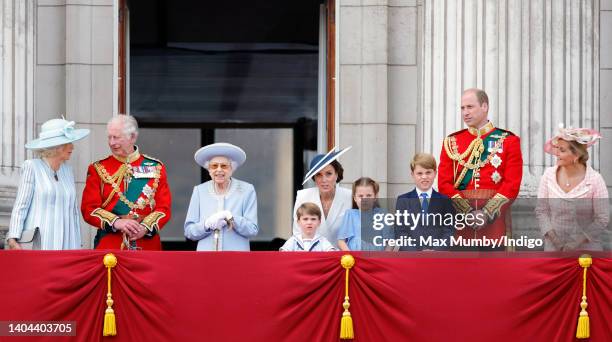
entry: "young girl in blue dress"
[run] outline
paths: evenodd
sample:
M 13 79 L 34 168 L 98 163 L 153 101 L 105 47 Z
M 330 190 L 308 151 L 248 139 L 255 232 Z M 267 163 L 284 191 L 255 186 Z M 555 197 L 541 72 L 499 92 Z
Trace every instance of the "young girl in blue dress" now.
M 338 246 L 342 251 L 377 250 L 383 250 L 383 246 L 376 246 L 375 243 L 382 241 L 383 230 L 375 230 L 372 225 L 372 218 L 377 214 L 386 212 L 379 206 L 378 200 L 379 184 L 367 176 L 358 179 L 353 183 L 352 190 L 353 203 L 352 208 L 346 211 L 344 218 L 338 233 Z

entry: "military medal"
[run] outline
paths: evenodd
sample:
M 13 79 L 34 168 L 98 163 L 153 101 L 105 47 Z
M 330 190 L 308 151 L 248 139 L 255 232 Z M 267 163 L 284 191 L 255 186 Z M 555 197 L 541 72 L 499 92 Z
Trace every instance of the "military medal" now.
M 493 167 L 498 168 L 502 163 L 502 159 L 500 158 L 498 154 L 495 154 L 495 155 L 491 160 L 490 162 Z
M 494 153 L 495 143 L 495 141 L 491 140 L 489 140 L 488 143 L 487 151 L 490 153 Z
M 492 181 L 496 184 L 500 182 L 502 178 L 500 174 L 496 171 L 491 175 L 491 177 Z

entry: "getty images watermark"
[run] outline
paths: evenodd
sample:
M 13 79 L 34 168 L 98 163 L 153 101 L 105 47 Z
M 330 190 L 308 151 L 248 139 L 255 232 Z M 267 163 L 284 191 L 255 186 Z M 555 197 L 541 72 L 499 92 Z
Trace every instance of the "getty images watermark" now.
M 473 227 L 484 227 L 489 223 L 485 214 L 481 211 L 466 213 L 435 213 L 413 212 L 402 210 L 398 210 L 393 213 L 378 212 L 365 219 L 371 222 L 371 227 L 376 233 L 366 239 L 371 241 L 372 245 L 379 249 L 385 249 L 389 247 L 406 247 L 410 249 L 451 249 L 471 247 L 497 249 L 509 247 L 516 247 L 530 249 L 542 248 L 544 243 L 542 238 L 531 238 L 527 236 L 514 237 L 503 236 L 494 238 L 483 235 L 468 238 L 464 236 L 455 236 L 454 231 L 467 229 L 479 231 Z M 414 231 L 418 229 L 422 232 L 418 234 L 402 234 L 401 231 Z M 433 235 L 427 230 L 441 230 Z M 447 234 L 441 231 L 446 230 Z

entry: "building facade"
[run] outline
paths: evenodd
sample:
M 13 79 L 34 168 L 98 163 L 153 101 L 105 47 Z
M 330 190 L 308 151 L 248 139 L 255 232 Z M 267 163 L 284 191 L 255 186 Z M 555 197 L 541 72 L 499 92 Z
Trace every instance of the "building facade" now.
M 591 151 L 591 165 L 602 173 L 610 190 L 612 186 L 612 154 L 605 153 L 612 135 L 612 0 L 474 0 L 448 1 L 426 0 L 336 0 L 334 13 L 336 38 L 335 145 L 353 147 L 353 151 L 342 157 L 346 184 L 361 176 L 369 176 L 381 183 L 381 197 L 393 197 L 410 189 L 409 160 L 415 152 L 428 152 L 438 156 L 444 136 L 462 128 L 459 105 L 462 88 L 480 87 L 487 91 L 491 102 L 491 118 L 494 123 L 520 135 L 524 157 L 523 196 L 534 195 L 543 169 L 553 163 L 552 158 L 543 152 L 543 145 L 560 124 L 591 127 L 600 130 L 604 138 Z M 107 154 L 105 122 L 118 112 L 118 0 L 0 0 L 1 53 L 0 76 L 0 130 L 2 137 L 0 156 L 0 236 L 6 233 L 22 162 L 33 156 L 24 149 L 25 142 L 36 136 L 41 123 L 62 114 L 93 132 L 89 138 L 78 143 L 72 162 L 79 194 L 83 190 L 87 164 Z M 90 248 L 94 230 L 82 223 L 83 248 Z

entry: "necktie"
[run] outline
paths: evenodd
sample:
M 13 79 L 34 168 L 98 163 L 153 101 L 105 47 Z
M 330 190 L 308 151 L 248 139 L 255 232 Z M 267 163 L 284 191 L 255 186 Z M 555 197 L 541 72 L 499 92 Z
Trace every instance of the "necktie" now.
M 420 196 L 422 200 L 421 199 L 421 203 L 422 211 L 426 213 L 428 212 L 429 201 L 428 200 L 428 194 L 426 193 L 421 193 Z

